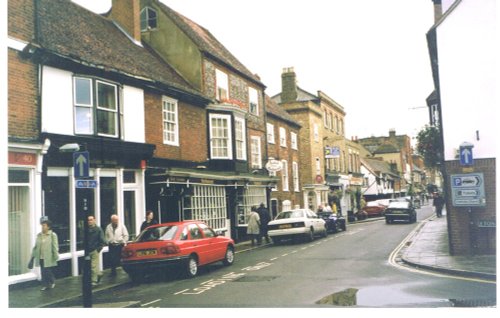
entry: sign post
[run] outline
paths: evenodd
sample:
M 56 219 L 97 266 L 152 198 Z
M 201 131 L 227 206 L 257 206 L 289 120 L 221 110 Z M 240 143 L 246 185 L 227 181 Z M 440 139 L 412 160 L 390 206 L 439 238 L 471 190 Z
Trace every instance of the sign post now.
M 85 218 L 84 223 L 84 256 L 82 280 L 82 285 L 83 307 L 88 308 L 92 307 L 92 297 L 91 274 L 91 266 L 89 246 L 88 240 L 89 236 L 88 215 L 89 217 L 88 189 L 97 187 L 97 180 L 82 180 L 90 177 L 89 170 L 90 163 L 89 152 L 85 151 L 79 152 L 78 151 L 73 153 L 73 166 L 75 181 L 75 186 L 76 190 L 83 194 L 83 209 Z

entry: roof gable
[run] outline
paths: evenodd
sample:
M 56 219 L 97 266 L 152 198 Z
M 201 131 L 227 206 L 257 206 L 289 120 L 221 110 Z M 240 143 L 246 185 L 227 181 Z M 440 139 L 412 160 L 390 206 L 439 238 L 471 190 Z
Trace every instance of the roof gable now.
M 249 70 L 227 49 L 205 28 L 167 6 L 163 3 L 155 0 L 155 2 L 158 6 L 196 45 L 201 51 L 232 68 L 257 84 L 265 88 L 265 86 L 256 75 Z
M 154 55 L 148 48 L 133 43 L 127 35 L 121 31 L 111 20 L 90 11 L 68 0 L 39 0 L 38 9 L 39 27 L 37 40 L 39 45 L 47 52 L 77 61 L 82 64 L 104 70 L 155 82 L 159 82 L 175 89 L 203 98 L 202 94 L 195 89 L 177 73 L 174 69 Z

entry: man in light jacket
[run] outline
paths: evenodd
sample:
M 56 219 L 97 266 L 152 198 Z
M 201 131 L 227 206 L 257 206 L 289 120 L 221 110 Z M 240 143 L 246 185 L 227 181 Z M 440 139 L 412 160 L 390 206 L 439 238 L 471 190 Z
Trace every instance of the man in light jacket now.
M 114 213 L 111 217 L 111 223 L 106 227 L 105 234 L 106 242 L 108 243 L 109 249 L 111 268 L 111 276 L 116 276 L 116 267 L 120 266 L 121 254 L 123 246 L 125 246 L 128 240 L 129 236 L 128 232 L 126 228 L 123 224 L 119 223 L 119 217 Z

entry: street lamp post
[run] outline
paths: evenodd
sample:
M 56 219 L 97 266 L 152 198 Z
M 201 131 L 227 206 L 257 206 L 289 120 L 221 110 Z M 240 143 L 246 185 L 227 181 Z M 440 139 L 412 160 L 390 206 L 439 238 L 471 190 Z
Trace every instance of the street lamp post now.
M 89 214 L 88 189 L 85 187 L 78 186 L 78 180 L 75 180 L 75 191 L 78 191 L 82 196 L 82 208 L 84 212 L 84 235 L 83 239 L 84 245 L 84 257 L 82 279 L 82 285 L 83 307 L 88 308 L 92 308 L 92 297 L 91 274 L 91 269 L 89 245 L 89 233 L 88 218 Z M 62 145 L 59 149 L 60 152 L 68 152 L 73 153 L 74 178 L 89 178 L 89 171 L 88 173 L 90 162 L 88 152 L 78 152 L 80 149 L 80 145 L 74 143 Z

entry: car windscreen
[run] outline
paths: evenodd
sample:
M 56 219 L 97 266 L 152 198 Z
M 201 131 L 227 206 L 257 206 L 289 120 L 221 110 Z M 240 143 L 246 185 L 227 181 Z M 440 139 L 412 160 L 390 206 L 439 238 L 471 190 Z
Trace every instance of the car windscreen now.
M 296 210 L 298 211 L 286 211 L 279 214 L 276 218 L 277 219 L 297 218 L 305 217 L 304 216 L 304 212 L 300 210 Z
M 141 233 L 136 240 L 136 242 L 146 242 L 150 241 L 169 240 L 173 239 L 178 228 L 177 226 L 162 226 L 158 227 L 152 227 L 148 228 Z

